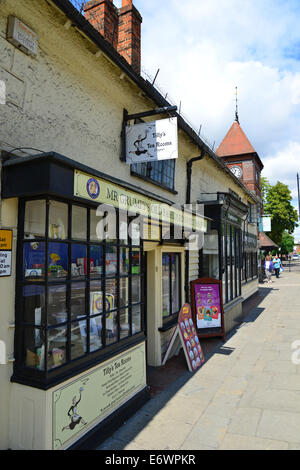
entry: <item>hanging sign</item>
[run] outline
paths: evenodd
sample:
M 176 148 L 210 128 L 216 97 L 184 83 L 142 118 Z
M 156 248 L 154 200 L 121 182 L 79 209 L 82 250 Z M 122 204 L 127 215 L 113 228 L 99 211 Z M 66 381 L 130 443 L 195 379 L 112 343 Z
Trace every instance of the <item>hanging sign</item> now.
M 0 277 L 4 277 L 12 275 L 11 274 L 12 252 L 12 230 L 0 230 Z
M 174 159 L 178 158 L 178 141 L 177 118 L 169 118 L 167 119 L 159 120 L 152 122 L 137 124 L 130 126 L 126 126 L 126 163 L 131 164 L 163 160 Z
M 181 309 L 178 319 L 178 324 L 174 332 L 164 356 L 162 365 L 165 365 L 167 359 L 182 348 L 183 348 L 190 373 L 191 372 L 198 370 L 205 361 L 204 356 L 196 330 L 193 322 L 191 308 L 189 304 L 185 304 Z
M 262 217 L 262 231 L 265 232 L 271 232 L 272 228 L 271 230 L 271 217 Z
M 211 278 L 202 278 L 191 282 L 191 291 L 193 311 L 193 318 L 197 327 L 197 331 L 200 337 L 209 337 L 222 336 L 225 342 L 224 316 L 222 294 L 222 282 Z

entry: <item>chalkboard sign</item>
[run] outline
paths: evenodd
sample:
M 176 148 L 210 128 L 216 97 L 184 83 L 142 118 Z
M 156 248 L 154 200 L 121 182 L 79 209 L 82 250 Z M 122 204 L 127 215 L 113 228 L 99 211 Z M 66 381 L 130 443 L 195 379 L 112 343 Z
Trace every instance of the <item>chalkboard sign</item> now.
M 222 282 L 212 278 L 201 278 L 191 282 L 191 293 L 193 312 L 193 319 L 197 329 L 198 336 L 204 338 L 221 336 L 225 342 L 224 316 L 222 290 Z
M 204 356 L 196 330 L 192 318 L 191 308 L 189 304 L 185 304 L 181 309 L 178 319 L 178 324 L 169 343 L 163 359 L 162 364 L 164 366 L 168 358 L 174 354 L 178 353 L 181 348 L 183 348 L 188 367 L 191 372 L 198 370 L 205 361 Z

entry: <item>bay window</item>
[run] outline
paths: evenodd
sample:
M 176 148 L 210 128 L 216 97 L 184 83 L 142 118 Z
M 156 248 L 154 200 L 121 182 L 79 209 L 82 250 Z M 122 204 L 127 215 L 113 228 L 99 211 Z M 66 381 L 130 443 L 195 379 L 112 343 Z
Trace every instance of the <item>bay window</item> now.
M 101 220 L 93 207 L 57 200 L 41 199 L 20 201 L 20 216 L 18 250 L 20 262 L 17 268 L 16 337 L 16 358 L 14 378 L 23 377 L 30 377 L 43 384 L 48 384 L 55 376 L 67 374 L 77 365 L 82 367 L 93 360 L 98 363 L 97 357 L 106 357 L 113 346 L 122 348 L 123 341 L 127 344 L 143 331 L 144 300 L 143 295 L 143 261 L 141 240 L 120 239 L 117 231 L 113 238 L 98 238 L 96 232 L 97 225 Z

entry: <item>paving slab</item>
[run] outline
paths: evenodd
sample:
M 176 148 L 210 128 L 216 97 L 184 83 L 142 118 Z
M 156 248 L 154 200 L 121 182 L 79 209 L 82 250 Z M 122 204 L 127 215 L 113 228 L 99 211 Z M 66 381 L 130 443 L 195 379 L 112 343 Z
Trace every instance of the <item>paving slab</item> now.
M 249 314 L 244 316 L 244 323 L 229 335 L 225 344 L 218 340 L 213 340 L 209 347 L 209 340 L 204 340 L 207 361 L 195 375 L 185 370 L 182 356 L 177 372 L 175 359 L 172 363 L 172 383 L 168 383 L 164 368 L 154 375 L 162 382 L 157 384 L 155 396 L 145 405 L 109 439 L 102 444 L 98 449 L 117 450 L 269 450 L 300 450 L 300 365 L 292 362 L 292 354 L 300 361 L 300 354 L 292 346 L 293 342 L 300 339 L 300 268 L 298 272 L 287 272 L 270 286 L 261 285 L 259 295 L 249 301 L 252 307 L 247 307 Z
M 261 418 L 262 414 L 262 410 L 253 408 L 238 408 L 232 418 L 229 426 L 228 427 L 228 432 L 231 434 L 236 434 L 246 436 L 255 436 L 257 430 L 258 424 Z
M 276 410 L 264 410 L 257 431 L 257 436 L 277 440 L 284 440 L 286 441 L 300 444 L 300 413 L 290 412 L 285 412 Z
M 222 443 L 219 448 L 221 450 L 288 450 L 289 446 L 288 442 L 267 439 L 263 439 L 258 437 L 254 437 L 244 436 L 236 434 L 227 433 Z

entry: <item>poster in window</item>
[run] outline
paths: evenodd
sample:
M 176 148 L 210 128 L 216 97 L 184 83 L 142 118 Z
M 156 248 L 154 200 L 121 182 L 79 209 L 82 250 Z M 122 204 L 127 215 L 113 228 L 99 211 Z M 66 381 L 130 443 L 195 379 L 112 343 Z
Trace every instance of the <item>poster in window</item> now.
M 218 280 L 210 278 L 202 278 L 191 282 L 191 292 L 193 311 L 193 317 L 199 336 L 205 337 L 222 336 L 225 341 L 224 320 L 224 316 L 222 296 L 222 283 Z

